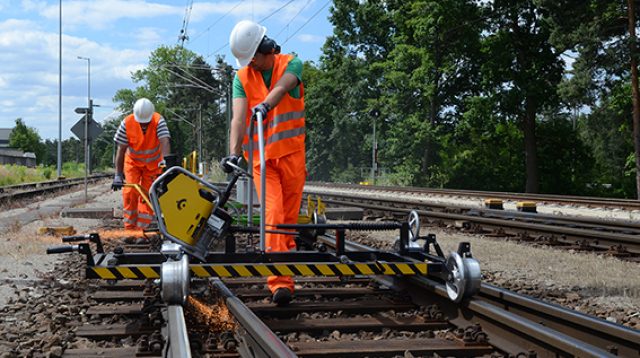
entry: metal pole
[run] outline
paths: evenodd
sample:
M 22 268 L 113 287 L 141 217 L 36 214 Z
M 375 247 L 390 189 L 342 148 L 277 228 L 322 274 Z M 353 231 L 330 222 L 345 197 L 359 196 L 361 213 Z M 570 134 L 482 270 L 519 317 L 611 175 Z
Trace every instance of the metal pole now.
M 85 125 L 85 138 L 87 150 L 87 164 L 86 173 L 91 173 L 91 159 L 90 142 L 88 138 L 88 122 L 92 119 L 93 113 L 93 106 L 91 98 L 91 89 L 90 72 L 91 74 L 90 67 L 90 58 L 87 58 L 88 64 L 88 106 L 89 104 L 88 111 L 87 122 Z
M 372 118 L 373 125 L 373 129 L 372 150 L 372 162 L 371 171 L 372 185 L 375 185 L 376 164 L 376 145 L 377 147 L 376 138 L 376 126 L 375 117 Z
M 87 113 L 85 117 L 84 130 L 84 138 L 85 160 L 85 178 L 84 182 L 85 192 L 85 202 L 88 202 L 88 192 L 87 194 L 88 188 L 88 123 L 91 115 L 92 109 L 92 105 L 90 95 L 90 77 L 88 76 L 88 102 Z M 90 74 L 90 60 L 91 59 L 87 58 L 88 64 L 88 75 Z
M 229 143 L 230 137 L 230 133 L 231 113 L 231 108 L 232 104 L 231 95 L 231 86 L 230 83 L 227 87 L 227 104 L 226 108 L 227 112 L 227 139 L 226 143 Z M 227 156 L 231 155 L 230 154 L 230 150 L 228 145 L 227 147 Z
M 253 198 L 254 186 L 253 179 L 248 178 L 247 180 L 248 202 L 248 207 L 247 226 L 253 226 Z M 248 157 L 248 171 L 251 178 L 253 178 L 253 155 L 254 147 L 253 149 L 254 126 L 254 121 L 252 120 L 250 121 L 249 134 Z
M 256 115 L 258 131 L 259 150 L 260 168 L 260 183 L 261 187 L 260 204 L 260 248 L 261 252 L 265 252 L 266 245 L 265 244 L 265 227 L 266 211 L 265 213 L 266 205 L 266 172 L 265 149 L 263 121 L 262 114 L 258 112 Z
M 199 121 L 198 142 L 198 153 L 199 163 L 203 163 L 202 148 L 202 106 L 200 103 L 199 108 Z M 202 173 L 200 174 L 204 174 L 204 168 L 202 168 Z M 198 165 L 198 169 L 200 172 L 200 165 Z
M 57 146 L 57 175 L 59 179 L 62 175 L 62 0 L 60 0 L 59 3 L 59 89 L 59 134 Z
M 90 58 L 87 57 L 77 56 L 77 58 L 83 60 L 87 60 L 88 66 L 88 102 L 86 114 L 84 117 L 84 154 L 85 170 L 84 187 L 84 191 L 85 203 L 88 202 L 88 168 L 89 164 L 88 151 L 88 123 L 91 117 L 92 113 L 92 102 L 90 94 Z

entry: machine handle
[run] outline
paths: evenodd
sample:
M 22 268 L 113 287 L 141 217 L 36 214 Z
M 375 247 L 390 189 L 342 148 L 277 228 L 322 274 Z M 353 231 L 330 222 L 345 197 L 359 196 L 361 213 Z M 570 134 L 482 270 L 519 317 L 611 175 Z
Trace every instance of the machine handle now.
M 62 237 L 62 242 L 69 243 L 67 242 L 72 242 L 88 240 L 90 239 L 90 236 L 88 235 L 77 235 L 75 236 L 66 236 Z
M 66 253 L 73 252 L 78 250 L 78 246 L 76 245 L 63 245 L 59 246 L 55 246 L 47 248 L 46 254 L 53 254 Z

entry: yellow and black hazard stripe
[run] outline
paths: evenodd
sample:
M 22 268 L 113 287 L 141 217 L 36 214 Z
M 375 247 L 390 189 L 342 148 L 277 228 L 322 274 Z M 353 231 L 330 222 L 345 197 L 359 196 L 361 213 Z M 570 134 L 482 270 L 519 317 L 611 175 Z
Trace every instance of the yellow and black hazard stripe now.
M 369 263 L 352 263 L 348 264 L 336 263 L 296 263 L 252 264 L 190 264 L 191 276 L 204 278 L 211 277 L 245 277 L 288 276 L 335 276 L 376 275 L 428 275 L 428 263 L 402 263 L 373 262 Z M 93 267 L 87 267 L 87 278 L 110 279 L 153 279 L 160 278 L 160 265 L 140 265 L 138 266 Z

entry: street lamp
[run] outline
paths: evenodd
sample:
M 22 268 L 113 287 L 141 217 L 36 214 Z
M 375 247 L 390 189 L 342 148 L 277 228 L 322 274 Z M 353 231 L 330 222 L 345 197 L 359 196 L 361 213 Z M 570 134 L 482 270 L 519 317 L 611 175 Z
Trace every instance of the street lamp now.
M 85 202 L 89 201 L 88 200 L 87 188 L 88 184 L 88 168 L 89 164 L 88 153 L 88 123 L 92 113 L 92 106 L 90 92 L 90 58 L 87 57 L 77 56 L 78 59 L 87 61 L 88 67 L 87 74 L 88 72 L 88 99 L 87 112 L 85 116 L 84 127 L 84 142 L 85 164 Z

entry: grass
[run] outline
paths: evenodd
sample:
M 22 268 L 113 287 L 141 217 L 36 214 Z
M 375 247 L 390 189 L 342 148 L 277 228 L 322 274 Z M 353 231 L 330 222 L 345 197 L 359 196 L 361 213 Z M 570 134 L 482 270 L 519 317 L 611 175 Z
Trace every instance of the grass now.
M 46 181 L 55 179 L 57 175 L 57 168 L 54 166 L 43 166 L 41 165 L 34 168 L 30 168 L 23 166 L 10 164 L 12 165 L 0 165 L 0 186 L 5 186 L 26 183 Z M 63 164 L 62 171 L 62 175 L 68 178 L 84 176 L 84 164 L 80 164 L 73 162 L 68 162 Z

